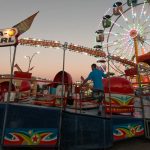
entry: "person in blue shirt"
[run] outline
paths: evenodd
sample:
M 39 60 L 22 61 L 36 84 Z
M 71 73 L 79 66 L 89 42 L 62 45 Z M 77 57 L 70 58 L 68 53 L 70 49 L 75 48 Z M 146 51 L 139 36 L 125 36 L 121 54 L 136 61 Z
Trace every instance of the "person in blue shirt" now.
M 108 75 L 104 74 L 104 72 L 98 69 L 97 70 L 97 65 L 96 64 L 92 64 L 91 67 L 92 71 L 90 72 L 88 76 L 83 82 L 81 85 L 81 88 L 88 80 L 92 80 L 93 82 L 93 91 L 103 91 L 104 89 L 103 85 L 102 78 L 106 78 L 107 76 Z
M 102 102 L 104 98 L 104 88 L 102 80 L 102 78 L 106 78 L 107 76 L 102 70 L 98 69 L 96 64 L 92 64 L 91 67 L 92 71 L 91 71 L 88 76 L 84 81 L 83 79 L 83 83 L 81 85 L 81 89 L 82 87 L 88 80 L 92 80 L 93 82 L 92 97 L 95 99 L 93 100 L 97 100 L 97 102 L 102 103 Z M 104 106 L 100 105 L 99 106 L 99 110 L 98 114 L 100 115 L 101 114 L 103 110 L 102 110 L 103 108 L 102 107 Z

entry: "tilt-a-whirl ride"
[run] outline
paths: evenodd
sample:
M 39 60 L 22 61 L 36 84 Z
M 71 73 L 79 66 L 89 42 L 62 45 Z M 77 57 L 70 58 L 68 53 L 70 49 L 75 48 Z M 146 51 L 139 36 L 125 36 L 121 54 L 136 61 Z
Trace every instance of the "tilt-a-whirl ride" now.
M 77 46 L 73 44 L 61 44 L 60 42 L 35 39 L 21 39 L 17 42 L 21 45 L 29 46 L 58 47 L 67 50 L 85 53 L 98 58 L 97 62 L 99 63 L 101 69 L 105 71 L 104 63 L 108 62 L 107 70 L 109 74 L 108 78 L 103 79 L 104 89 L 104 95 L 102 103 L 92 97 L 92 91 L 89 82 L 81 91 L 80 86 L 81 82 L 73 83 L 72 76 L 67 72 L 63 70 L 58 72 L 52 82 L 34 78 L 30 72 L 30 67 L 27 72 L 23 72 L 17 64 L 12 66 L 18 69 L 13 72 L 13 76 L 7 75 L 1 76 L 0 81 L 0 125 L 1 133 L 0 131 L 1 146 L 4 147 L 31 147 L 46 147 L 67 150 L 75 150 L 94 149 L 107 148 L 113 146 L 114 142 L 127 139 L 132 137 L 143 136 L 150 138 L 150 80 L 150 50 L 144 44 L 149 45 L 146 35 L 147 27 L 145 25 L 150 18 L 146 16 L 147 12 L 143 9 L 149 6 L 149 0 L 140 3 L 136 0 L 126 0 L 128 1 L 124 4 L 117 2 L 113 5 L 113 14 L 111 15 L 106 14 L 103 18 L 102 23 L 104 29 L 96 31 L 97 36 L 96 39 L 100 44 L 95 46 L 94 49 L 81 46 Z M 136 21 L 137 16 L 144 20 L 141 26 Z M 101 115 L 98 114 L 99 105 L 101 105 L 102 111 Z M 127 18 L 127 11 L 132 14 L 131 19 Z M 117 23 L 120 18 L 123 18 L 124 24 Z M 131 50 L 128 54 L 129 58 L 123 57 L 129 49 Z M 137 14 L 136 8 L 140 8 L 141 9 L 139 17 Z M 113 28 L 118 27 L 114 30 L 117 33 L 113 33 Z M 105 37 L 107 34 L 107 38 L 105 43 Z M 107 48 L 107 53 L 103 51 Z M 44 84 L 41 88 L 40 83 Z M 113 16 L 116 20 L 112 20 Z M 127 24 L 127 28 L 123 27 Z M 115 75 L 111 72 L 115 72 Z M 10 84 L 10 78 L 12 84 Z M 9 92 L 11 85 L 11 91 Z

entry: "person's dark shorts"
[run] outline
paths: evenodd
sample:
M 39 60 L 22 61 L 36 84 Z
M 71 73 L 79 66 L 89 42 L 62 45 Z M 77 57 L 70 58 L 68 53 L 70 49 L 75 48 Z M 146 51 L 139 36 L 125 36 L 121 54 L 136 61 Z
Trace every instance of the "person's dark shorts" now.
M 99 102 L 103 102 L 102 101 L 104 98 L 104 91 L 102 90 L 96 90 L 94 89 L 92 93 L 92 97 L 95 98 L 93 99 Z

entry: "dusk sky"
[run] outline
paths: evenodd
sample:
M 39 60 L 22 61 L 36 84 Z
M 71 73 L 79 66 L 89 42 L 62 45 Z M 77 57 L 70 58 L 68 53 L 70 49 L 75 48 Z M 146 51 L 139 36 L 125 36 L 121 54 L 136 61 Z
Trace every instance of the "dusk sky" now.
M 19 38 L 31 38 L 60 41 L 62 43 L 66 42 L 75 44 L 80 45 L 91 48 L 96 44 L 95 35 L 95 31 L 101 28 L 99 25 L 102 18 L 108 9 L 113 7 L 112 6 L 116 0 L 1 0 L 0 11 L 0 18 L 1 22 L 0 27 L 2 29 L 6 28 L 11 27 L 35 13 L 39 11 L 30 29 L 26 33 L 22 34 Z M 27 71 L 28 65 L 28 60 L 23 57 L 26 55 L 31 57 L 34 52 L 40 51 L 40 54 L 35 56 L 33 59 L 31 66 L 36 66 L 32 71 L 33 76 L 41 77 L 53 80 L 56 73 L 62 70 L 63 59 L 63 51 L 60 49 L 37 47 L 22 46 L 18 45 L 17 50 L 15 63 L 17 63 L 23 71 Z M 90 66 L 92 63 L 96 63 L 97 59 L 93 57 L 74 52 L 66 51 L 65 71 L 71 74 L 74 81 L 79 80 L 81 75 L 86 77 L 91 70 Z M 6 74 L 10 73 L 10 47 L 1 48 L 0 49 L 0 74 Z M 11 47 L 11 52 L 13 52 L 13 47 Z M 127 1 L 122 0 L 123 3 Z

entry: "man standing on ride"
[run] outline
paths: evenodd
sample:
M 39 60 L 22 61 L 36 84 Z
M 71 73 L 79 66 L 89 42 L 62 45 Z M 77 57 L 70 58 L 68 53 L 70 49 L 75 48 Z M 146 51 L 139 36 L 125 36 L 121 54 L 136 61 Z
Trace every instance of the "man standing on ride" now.
M 92 80 L 93 82 L 93 93 L 92 95 L 94 99 L 98 99 L 98 102 L 101 103 L 104 97 L 104 89 L 103 85 L 102 78 L 106 78 L 107 76 L 108 75 L 104 74 L 104 72 L 98 69 L 96 64 L 92 64 L 91 67 L 92 71 L 91 71 L 88 76 L 85 80 L 84 79 L 82 85 L 81 83 L 81 88 L 88 80 Z M 102 107 L 100 104 L 99 109 L 99 115 L 102 111 Z

